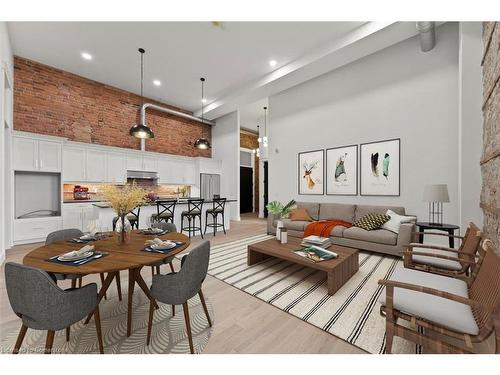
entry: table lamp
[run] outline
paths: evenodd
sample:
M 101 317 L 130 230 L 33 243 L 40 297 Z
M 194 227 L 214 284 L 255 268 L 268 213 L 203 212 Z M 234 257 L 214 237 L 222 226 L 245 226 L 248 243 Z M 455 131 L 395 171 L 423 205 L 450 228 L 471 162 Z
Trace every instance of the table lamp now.
M 425 186 L 424 190 L 423 199 L 424 202 L 428 202 L 428 211 L 429 223 L 436 225 L 443 225 L 443 203 L 447 203 L 450 202 L 449 198 L 448 189 L 446 184 L 430 184 Z

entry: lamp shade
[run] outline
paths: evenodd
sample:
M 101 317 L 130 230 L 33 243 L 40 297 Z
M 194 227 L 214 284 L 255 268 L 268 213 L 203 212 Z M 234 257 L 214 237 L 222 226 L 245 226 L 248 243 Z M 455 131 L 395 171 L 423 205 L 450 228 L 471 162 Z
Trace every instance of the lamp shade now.
M 209 149 L 211 146 L 208 140 L 204 138 L 198 138 L 194 143 L 194 147 L 198 149 Z
M 424 202 L 437 202 L 446 203 L 450 202 L 449 198 L 448 189 L 446 184 L 431 184 L 425 186 L 424 190 L 423 199 Z
M 129 131 L 129 134 L 137 138 L 143 139 L 147 139 L 154 138 L 154 134 L 152 130 L 148 127 L 144 125 L 140 124 L 135 124 L 137 125 L 133 125 Z

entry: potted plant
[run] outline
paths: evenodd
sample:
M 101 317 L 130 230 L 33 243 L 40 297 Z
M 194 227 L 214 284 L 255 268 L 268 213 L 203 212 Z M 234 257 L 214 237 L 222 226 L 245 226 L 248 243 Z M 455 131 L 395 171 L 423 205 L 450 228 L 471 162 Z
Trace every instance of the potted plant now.
M 292 210 L 296 202 L 292 200 L 285 205 L 284 206 L 281 202 L 275 201 L 270 202 L 266 207 L 269 213 L 273 214 L 277 218 L 276 238 L 280 240 L 280 229 L 283 225 L 283 221 L 281 219 L 288 217 Z
M 118 217 L 116 228 L 118 243 L 122 244 L 128 242 L 131 229 L 131 225 L 126 216 L 135 208 L 145 203 L 147 193 L 144 189 L 137 187 L 134 182 L 132 185 L 127 185 L 123 187 L 118 187 L 114 185 L 105 185 L 100 188 L 103 196 L 106 201 L 109 201 L 111 208 L 114 210 Z

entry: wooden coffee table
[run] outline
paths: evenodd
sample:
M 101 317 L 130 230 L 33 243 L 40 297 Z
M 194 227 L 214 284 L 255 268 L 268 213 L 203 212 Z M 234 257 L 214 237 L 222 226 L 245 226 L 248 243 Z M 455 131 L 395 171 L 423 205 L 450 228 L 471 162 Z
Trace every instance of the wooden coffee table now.
M 358 250 L 336 245 L 332 245 L 327 249 L 338 254 L 338 258 L 326 261 L 317 262 L 313 262 L 292 252 L 301 248 L 301 239 L 297 238 L 289 238 L 287 244 L 282 244 L 275 239 L 271 239 L 249 245 L 247 249 L 247 265 L 252 265 L 272 257 L 283 259 L 288 261 L 310 267 L 327 273 L 328 294 L 332 295 L 354 275 L 359 269 L 359 254 Z

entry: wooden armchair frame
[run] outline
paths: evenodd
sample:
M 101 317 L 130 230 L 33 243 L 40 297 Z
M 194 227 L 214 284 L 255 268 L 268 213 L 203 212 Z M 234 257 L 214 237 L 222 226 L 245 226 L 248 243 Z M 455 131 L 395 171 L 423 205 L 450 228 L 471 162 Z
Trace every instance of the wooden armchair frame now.
M 461 239 L 461 244 L 458 250 L 441 246 L 416 243 L 411 243 L 408 249 L 402 253 L 405 267 L 421 271 L 429 272 L 445 276 L 468 278 L 471 272 L 476 266 L 477 254 L 479 250 L 482 237 L 482 232 L 475 224 L 471 222 L 468 227 L 464 236 L 458 236 L 441 233 L 425 232 L 426 235 L 434 235 L 457 238 Z M 416 255 L 437 258 L 459 262 L 462 266 L 460 270 L 452 270 L 432 265 L 415 262 L 413 258 Z M 423 249 L 433 249 L 442 251 L 450 255 L 437 254 L 426 251 Z M 416 232 L 417 235 L 422 232 Z
M 483 248 L 480 252 L 478 264 L 472 275 L 472 282 L 469 287 L 469 299 L 461 296 L 427 287 L 389 280 L 380 280 L 379 284 L 386 287 L 386 301 L 385 306 L 381 306 L 381 315 L 386 317 L 386 353 L 391 353 L 393 337 L 398 336 L 434 350 L 439 353 L 473 353 L 473 343 L 485 341 L 495 330 L 496 354 L 500 354 L 500 254 L 489 240 L 484 240 Z M 405 313 L 394 308 L 394 288 L 405 289 L 437 296 L 471 306 L 479 331 L 478 335 L 470 335 L 447 328 L 438 323 L 433 322 Z M 448 342 L 450 338 L 464 343 L 464 347 L 459 347 Z M 398 318 L 410 322 L 410 328 L 398 324 Z M 422 333 L 415 329 L 418 326 L 425 329 Z

